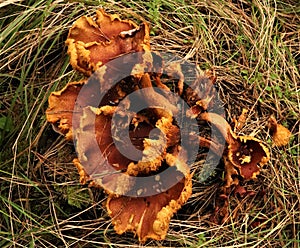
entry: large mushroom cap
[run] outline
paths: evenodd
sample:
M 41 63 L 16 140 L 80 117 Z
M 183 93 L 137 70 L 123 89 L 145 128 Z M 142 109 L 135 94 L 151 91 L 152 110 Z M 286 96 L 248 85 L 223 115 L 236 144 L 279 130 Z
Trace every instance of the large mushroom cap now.
M 191 175 L 187 174 L 184 178 L 175 185 L 166 191 L 156 195 L 148 197 L 143 197 L 135 198 L 123 196 L 117 197 L 114 195 L 110 195 L 106 204 L 109 215 L 112 217 L 112 223 L 114 224 L 114 228 L 118 234 L 122 234 L 127 231 L 131 231 L 139 236 L 139 242 L 144 242 L 149 238 L 160 240 L 165 238 L 168 228 L 170 220 L 174 213 L 176 213 L 192 194 L 192 188 Z
M 68 47 L 68 52 L 70 56 L 70 63 L 73 67 L 75 69 L 87 75 L 91 75 L 97 68 L 116 57 L 128 53 L 146 51 L 150 51 L 149 32 L 149 28 L 147 24 L 143 23 L 139 26 L 133 22 L 128 20 L 121 20 L 117 14 L 110 15 L 106 13 L 101 9 L 96 13 L 95 22 L 92 18 L 84 16 L 78 19 L 74 24 L 70 30 L 66 43 Z

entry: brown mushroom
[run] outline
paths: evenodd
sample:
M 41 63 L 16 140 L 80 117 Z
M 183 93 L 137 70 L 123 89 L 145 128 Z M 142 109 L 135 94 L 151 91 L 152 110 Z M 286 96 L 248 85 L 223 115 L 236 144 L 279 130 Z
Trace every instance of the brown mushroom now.
M 131 231 L 137 235 L 140 242 L 144 242 L 150 238 L 158 240 L 164 239 L 167 233 L 170 220 L 174 213 L 176 213 L 192 194 L 192 187 L 191 174 L 187 174 L 184 178 L 175 185 L 164 192 L 153 196 L 135 198 L 123 196 L 117 197 L 114 195 L 109 195 L 106 205 L 109 214 L 112 218 L 112 222 L 117 233 L 121 234 L 127 231 Z
M 241 130 L 245 124 L 246 122 L 246 120 L 248 116 L 248 110 L 244 108 L 243 107 L 241 115 L 238 118 L 238 120 L 235 119 L 233 120 L 235 129 L 237 130 Z
M 74 109 L 75 102 L 78 95 L 82 87 L 86 83 L 86 79 L 78 82 L 71 82 L 66 85 L 61 91 L 52 92 L 48 100 L 49 106 L 46 111 L 46 115 L 47 121 L 51 123 L 56 131 L 61 133 L 65 136 L 67 140 L 72 140 L 72 120 Z
M 118 15 L 108 15 L 102 8 L 96 12 L 95 22 L 92 18 L 84 16 L 78 19 L 74 24 L 70 30 L 66 43 L 68 47 L 68 52 L 70 56 L 70 63 L 73 67 L 75 69 L 87 75 L 91 75 L 99 67 L 109 61 L 123 54 L 144 51 L 150 51 L 149 34 L 149 28 L 147 24 L 143 22 L 139 27 L 131 21 L 125 20 L 121 20 Z
M 268 124 L 270 131 L 271 132 L 273 141 L 276 146 L 281 147 L 279 146 L 284 146 L 288 144 L 291 137 L 291 133 L 287 128 L 280 124 L 278 124 L 274 116 L 272 116 L 269 118 L 269 122 Z
M 254 179 L 260 172 L 261 167 L 267 163 L 270 157 L 269 152 L 266 146 L 260 140 L 255 138 L 251 136 L 238 136 L 236 142 L 229 144 L 228 149 L 228 157 L 231 162 L 240 170 L 240 175 L 245 179 Z
M 101 8 L 96 14 L 95 20 L 85 16 L 78 19 L 70 30 L 67 41 L 70 62 L 73 68 L 92 77 L 88 80 L 70 83 L 60 91 L 52 93 L 49 99 L 49 107 L 46 112 L 47 120 L 69 140 L 73 138 L 78 157 L 73 161 L 78 170 L 81 183 L 89 182 L 91 186 L 104 188 L 108 196 L 106 207 L 117 233 L 121 234 L 129 230 L 137 235 L 141 243 L 149 238 L 160 240 L 165 238 L 171 218 L 192 194 L 192 175 L 187 164 L 188 152 L 181 143 L 181 134 L 174 117 L 179 113 L 176 100 L 172 95 L 173 92 L 182 97 L 191 109 L 189 118 L 196 118 L 200 121 L 207 121 L 216 126 L 229 145 L 224 155 L 227 182 L 228 186 L 237 182 L 235 176 L 240 175 L 246 179 L 254 178 L 259 173 L 260 167 L 269 160 L 268 150 L 258 139 L 247 136 L 236 136 L 224 118 L 220 115 L 206 112 L 214 105 L 214 88 L 215 76 L 211 72 L 198 73 L 194 70 L 195 81 L 186 88 L 184 84 L 186 79 L 180 63 L 172 62 L 164 68 L 162 58 L 158 55 L 155 64 L 150 49 L 148 24 L 143 23 L 139 26 L 131 21 L 121 19 L 116 15 L 108 15 Z M 199 137 L 192 132 L 188 134 L 198 151 L 199 146 L 210 148 L 220 157 L 223 152 L 223 147 L 216 138 Z M 136 113 L 130 109 L 132 102 L 128 96 L 137 93 L 139 101 L 144 101 L 149 108 Z M 160 95 L 153 86 L 160 88 L 164 92 Z M 151 136 L 154 129 L 158 129 L 155 138 Z M 176 86 L 171 89 L 168 79 Z M 161 77 L 164 72 L 169 78 Z M 99 92 L 107 92 L 103 97 Z M 223 216 L 228 217 L 226 212 Z
M 239 174 L 245 179 L 254 179 L 260 172 L 260 168 L 267 163 L 270 157 L 269 151 L 265 145 L 258 139 L 251 136 L 236 136 L 231 129 L 230 125 L 226 122 L 224 118 L 217 114 L 205 112 L 200 114 L 199 117 L 201 119 L 209 122 L 216 126 L 222 134 L 226 141 L 228 145 L 227 151 L 225 155 L 228 159 L 227 163 L 231 163 L 234 167 L 239 169 Z M 229 174 L 232 175 L 232 168 L 228 164 L 228 168 L 231 168 Z
M 179 156 L 176 149 L 173 155 L 166 152 L 166 149 L 174 146 L 178 147 L 178 137 L 173 135 L 174 129 L 171 116 L 163 117 L 156 122 L 156 127 L 161 130 L 161 134 L 157 140 L 153 140 L 143 137 L 144 145 L 143 156 L 136 165 L 122 155 L 116 148 L 113 142 L 110 129 L 112 115 L 116 108 L 111 106 L 104 106 L 100 108 L 88 107 L 84 109 L 79 128 L 74 131 L 75 138 L 81 141 L 77 143 L 78 159 L 74 159 L 74 163 L 79 170 L 82 184 L 88 180 L 93 181 L 91 185 L 105 188 L 109 195 L 106 206 L 109 214 L 112 218 L 112 222 L 117 233 L 121 234 L 127 231 L 131 231 L 138 235 L 140 241 L 144 242 L 149 238 L 160 240 L 164 238 L 167 232 L 170 220 L 173 215 L 187 200 L 190 196 L 192 191 L 191 176 L 188 166 L 185 163 L 185 159 Z M 149 172 L 156 172 L 161 166 L 165 168 L 172 165 L 175 169 L 170 172 L 171 177 L 160 178 L 159 174 L 155 175 L 153 181 L 144 185 L 144 188 L 136 188 L 134 177 L 138 174 L 149 175 Z M 132 133 L 132 137 L 140 136 L 135 132 L 142 132 L 144 135 L 149 133 L 147 127 L 140 127 L 141 123 L 138 123 L 136 128 Z M 99 161 L 97 149 L 102 152 L 106 161 Z M 131 191 L 135 191 L 137 197 L 127 196 L 123 196 Z M 89 136 L 95 135 L 98 147 L 89 141 L 94 138 Z M 174 184 L 170 188 L 168 181 L 172 181 L 174 178 L 179 181 Z M 154 188 L 154 192 L 147 196 L 143 197 L 143 192 L 150 193 Z M 108 168 L 109 164 L 115 166 L 116 170 Z M 95 125 L 92 120 L 95 117 Z

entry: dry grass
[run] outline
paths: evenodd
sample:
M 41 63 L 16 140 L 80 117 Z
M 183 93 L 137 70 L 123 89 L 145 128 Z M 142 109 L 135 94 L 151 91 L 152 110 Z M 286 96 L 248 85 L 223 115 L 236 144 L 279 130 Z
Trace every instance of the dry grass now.
M 108 11 L 138 20 L 146 19 L 152 26 L 152 49 L 158 51 L 168 51 L 199 64 L 202 69 L 213 68 L 218 78 L 217 84 L 224 102 L 228 121 L 239 115 L 244 107 L 250 110 L 247 122 L 240 134 L 255 135 L 268 143 L 271 149 L 271 159 L 257 180 L 245 183 L 246 188 L 256 193 L 241 199 L 232 193 L 229 199 L 230 216 L 226 223 L 218 225 L 211 222 L 210 216 L 218 198 L 219 188 L 222 183 L 222 164 L 214 176 L 206 183 L 199 183 L 195 174 L 193 196 L 172 220 L 166 241 L 150 241 L 143 245 L 149 247 L 299 247 L 300 241 L 300 133 L 299 124 L 300 102 L 300 53 L 300 6 L 297 0 L 278 1 L 274 0 L 251 1 L 245 0 L 180 1 L 156 0 L 149 3 L 145 1 L 83 1 L 52 1 L 48 0 L 30 1 L 17 0 L 0 2 L 0 182 L 0 247 L 141 247 L 131 233 L 121 236 L 115 234 L 103 206 L 106 196 L 100 191 L 79 185 L 77 173 L 71 162 L 75 155 L 72 144 L 67 143 L 45 122 L 45 111 L 50 92 L 64 86 L 68 81 L 78 79 L 81 75 L 74 73 L 69 65 L 64 44 L 68 30 L 77 17 L 87 13 L 91 15 L 101 5 Z M 289 145 L 283 148 L 271 147 L 271 139 L 267 127 L 267 119 L 272 114 L 294 134 Z

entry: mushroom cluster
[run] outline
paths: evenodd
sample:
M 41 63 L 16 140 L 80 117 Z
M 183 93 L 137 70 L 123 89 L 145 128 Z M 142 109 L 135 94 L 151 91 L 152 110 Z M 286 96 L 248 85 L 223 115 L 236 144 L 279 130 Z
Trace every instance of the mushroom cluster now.
M 189 158 L 193 155 L 190 147 L 196 147 L 196 152 L 201 147 L 205 147 L 224 159 L 226 172 L 227 186 L 238 182 L 235 176 L 240 176 L 247 180 L 256 177 L 261 168 L 269 159 L 268 149 L 257 138 L 246 136 L 237 136 L 231 129 L 224 116 L 214 109 L 216 102 L 214 83 L 216 79 L 212 72 L 202 72 L 197 68 L 187 75 L 182 63 L 172 62 L 166 63 L 160 54 L 152 52 L 150 48 L 149 28 L 146 22 L 138 25 L 128 20 L 123 20 L 114 14 L 110 15 L 99 9 L 94 19 L 84 16 L 78 19 L 70 30 L 66 43 L 72 67 L 90 77 L 81 81 L 68 83 L 63 89 L 52 93 L 49 98 L 49 106 L 46 112 L 47 121 L 52 123 L 55 130 L 63 134 L 67 140 L 74 141 L 78 157 L 73 161 L 79 172 L 81 183 L 89 182 L 90 186 L 103 188 L 108 195 L 106 207 L 115 229 L 118 234 L 130 231 L 137 235 L 140 242 L 144 242 L 149 238 L 159 240 L 164 239 L 167 233 L 171 217 L 176 213 L 192 194 L 192 173 L 189 164 Z M 205 127 L 214 126 L 220 135 L 207 135 L 199 134 L 200 126 Z M 182 133 L 179 117 L 183 115 L 189 123 L 193 123 Z M 178 98 L 183 99 L 187 107 L 179 104 Z M 137 111 L 136 104 L 141 107 Z

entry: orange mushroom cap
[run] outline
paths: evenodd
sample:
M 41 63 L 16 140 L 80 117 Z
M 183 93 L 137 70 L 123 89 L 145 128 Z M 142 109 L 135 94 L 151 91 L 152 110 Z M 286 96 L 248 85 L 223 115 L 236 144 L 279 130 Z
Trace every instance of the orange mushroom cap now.
M 216 126 L 225 139 L 228 145 L 227 152 L 226 157 L 227 155 L 228 160 L 225 164 L 227 163 L 227 168 L 229 168 L 228 175 L 228 180 L 232 182 L 230 178 L 234 171 L 230 164 L 239 169 L 240 175 L 245 179 L 254 179 L 260 172 L 260 168 L 267 163 L 270 158 L 269 150 L 259 139 L 249 136 L 238 136 L 232 131 L 230 126 L 223 117 L 217 114 L 213 113 L 206 113 L 208 112 L 199 114 L 199 116 L 201 119 L 209 122 Z
M 103 9 L 101 9 L 96 12 L 95 22 L 92 18 L 84 16 L 78 19 L 74 24 L 70 30 L 66 43 L 70 57 L 70 63 L 73 68 L 87 75 L 91 75 L 99 67 L 109 61 L 123 54 L 134 52 L 146 51 L 150 51 L 150 45 L 149 28 L 147 24 L 143 23 L 138 27 L 134 22 L 126 20 L 121 20 L 116 14 L 110 15 L 105 13 Z
M 46 111 L 46 115 L 47 121 L 51 123 L 54 129 L 58 132 L 64 134 L 67 140 L 72 140 L 72 120 L 74 109 L 75 102 L 78 95 L 82 87 L 86 83 L 86 79 L 78 82 L 71 82 L 66 85 L 61 91 L 52 92 L 48 99 L 49 105 L 48 109 Z
M 111 216 L 115 231 L 119 234 L 130 231 L 138 235 L 140 242 L 144 242 L 150 238 L 158 240 L 164 239 L 168 230 L 170 220 L 174 213 L 176 213 L 191 195 L 192 191 L 192 174 L 187 174 L 184 178 L 175 185 L 166 191 L 156 195 L 147 197 L 134 198 L 125 196 L 117 197 L 114 195 L 109 195 L 106 205 L 109 215 Z

